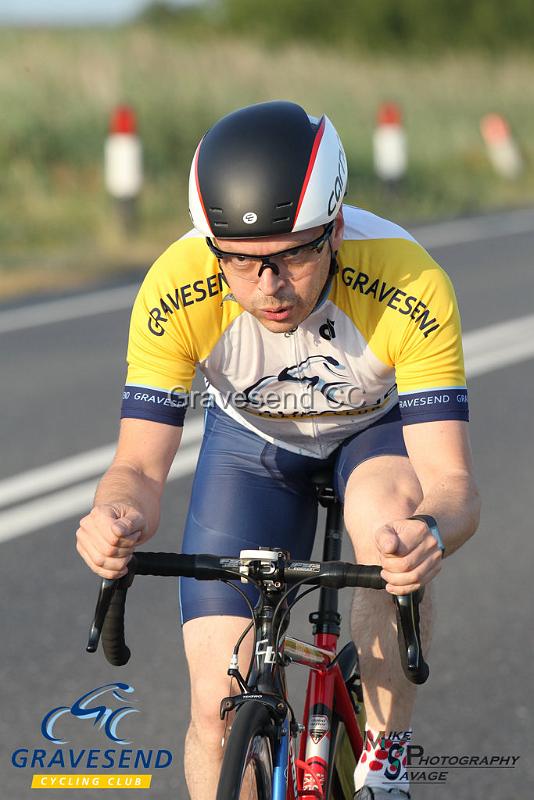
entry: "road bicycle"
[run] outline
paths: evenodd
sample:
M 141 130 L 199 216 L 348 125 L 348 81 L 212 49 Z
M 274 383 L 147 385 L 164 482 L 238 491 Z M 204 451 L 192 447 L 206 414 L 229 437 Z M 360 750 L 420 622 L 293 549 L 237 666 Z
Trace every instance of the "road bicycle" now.
M 87 650 L 95 653 L 100 637 L 109 663 L 120 666 L 127 663 L 131 654 L 124 637 L 124 616 L 126 595 L 135 575 L 182 576 L 205 580 L 223 580 L 243 595 L 251 610 L 251 621 L 235 645 L 228 673 L 237 682 L 239 693 L 222 699 L 220 709 L 221 719 L 234 715 L 223 758 L 216 800 L 236 800 L 249 797 L 261 800 L 298 800 L 304 798 L 343 800 L 353 797 L 353 771 L 363 749 L 361 718 L 363 704 L 356 646 L 351 640 L 338 652 L 341 619 L 338 609 L 338 590 L 347 586 L 382 590 L 385 586 L 380 566 L 352 564 L 340 561 L 342 536 L 342 507 L 331 486 L 330 473 L 317 474 L 315 481 L 318 500 L 327 510 L 322 561 L 295 561 L 282 549 L 243 550 L 239 556 L 192 555 L 136 552 L 129 563 L 129 574 L 116 581 L 102 579 Z M 429 670 L 422 653 L 419 625 L 420 592 L 395 598 L 400 659 L 405 674 L 416 685 L 427 681 Z M 313 629 L 313 644 L 287 635 L 291 609 L 303 596 L 319 588 L 320 592 L 318 610 L 309 616 Z M 292 662 L 305 666 L 309 672 L 302 723 L 297 720 L 288 696 L 285 670 Z M 248 631 L 253 629 L 254 645 L 249 669 L 244 676 L 239 667 L 239 649 Z M 239 584 L 247 581 L 257 586 L 258 598 L 254 609 Z

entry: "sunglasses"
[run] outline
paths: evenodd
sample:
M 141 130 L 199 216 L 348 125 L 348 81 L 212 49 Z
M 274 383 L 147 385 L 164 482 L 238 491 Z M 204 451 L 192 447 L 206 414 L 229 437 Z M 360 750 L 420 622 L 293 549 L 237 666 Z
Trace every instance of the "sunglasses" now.
M 271 269 L 275 275 L 297 280 L 311 273 L 318 262 L 325 246 L 334 228 L 333 221 L 326 226 L 321 236 L 309 242 L 264 256 L 255 256 L 248 254 L 229 252 L 220 249 L 207 237 L 206 242 L 209 249 L 218 260 L 222 270 L 227 273 L 253 283 L 257 283 L 265 269 Z

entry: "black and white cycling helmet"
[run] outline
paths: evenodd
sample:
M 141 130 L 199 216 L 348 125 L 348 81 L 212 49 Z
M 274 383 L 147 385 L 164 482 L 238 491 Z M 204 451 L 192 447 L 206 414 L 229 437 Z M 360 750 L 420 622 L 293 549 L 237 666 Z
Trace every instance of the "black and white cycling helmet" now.
M 294 232 L 327 224 L 336 217 L 346 192 L 348 174 L 345 154 L 340 138 L 328 117 L 312 118 L 296 103 L 277 101 L 249 106 L 229 114 L 216 123 L 200 141 L 192 163 L 189 182 L 189 210 L 194 227 L 207 237 L 228 238 L 252 238 Z

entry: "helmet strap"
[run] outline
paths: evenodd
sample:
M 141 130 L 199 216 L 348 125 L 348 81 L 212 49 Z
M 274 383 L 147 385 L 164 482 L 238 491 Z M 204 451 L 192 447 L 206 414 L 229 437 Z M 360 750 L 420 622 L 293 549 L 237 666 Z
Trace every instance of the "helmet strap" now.
M 337 274 L 339 270 L 339 266 L 337 260 L 337 252 L 333 252 L 331 248 L 330 268 L 329 272 L 329 276 L 332 277 Z
M 226 285 L 227 286 L 229 287 L 228 281 L 220 264 L 220 261 L 218 261 L 219 267 L 220 272 L 222 279 Z
M 334 252 L 329 241 L 329 245 L 331 254 L 330 259 L 330 266 L 328 276 L 315 305 L 310 313 L 311 315 L 320 306 L 329 294 L 332 282 L 334 277 L 339 271 L 339 266 L 337 260 L 337 252 Z

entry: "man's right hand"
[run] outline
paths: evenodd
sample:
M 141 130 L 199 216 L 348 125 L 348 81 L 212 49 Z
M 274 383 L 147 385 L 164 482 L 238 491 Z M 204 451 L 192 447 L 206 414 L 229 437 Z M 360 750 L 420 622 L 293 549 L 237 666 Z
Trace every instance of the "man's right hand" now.
M 133 507 L 120 504 L 103 504 L 95 506 L 89 514 L 81 519 L 76 535 L 78 552 L 92 571 L 104 578 L 118 579 L 127 573 L 127 565 L 133 554 L 135 547 L 149 538 L 146 521 L 141 513 Z

